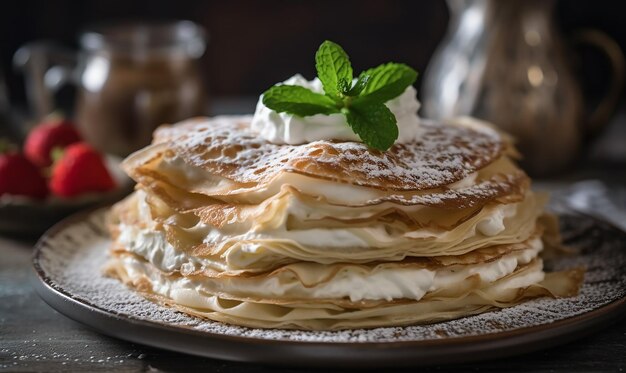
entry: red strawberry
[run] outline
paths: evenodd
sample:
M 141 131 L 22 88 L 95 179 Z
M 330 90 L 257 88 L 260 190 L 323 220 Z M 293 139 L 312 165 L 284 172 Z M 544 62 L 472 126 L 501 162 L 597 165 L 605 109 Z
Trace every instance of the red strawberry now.
M 64 120 L 57 120 L 43 123 L 35 127 L 29 134 L 24 145 L 24 153 L 32 162 L 41 167 L 46 167 L 52 165 L 51 153 L 54 148 L 63 148 L 71 144 L 81 141 L 80 135 L 71 122 Z
M 42 199 L 46 197 L 48 193 L 48 189 L 44 178 L 41 174 L 39 169 L 24 156 L 18 153 L 12 152 L 13 153 L 0 154 L 0 195 L 6 194 L 27 196 L 33 198 Z
M 70 197 L 89 192 L 103 192 L 111 190 L 116 186 L 114 181 L 106 167 L 100 154 L 87 144 L 80 142 L 67 147 L 61 156 L 55 163 L 53 167 L 50 183 L 50 189 L 56 195 L 64 197 Z

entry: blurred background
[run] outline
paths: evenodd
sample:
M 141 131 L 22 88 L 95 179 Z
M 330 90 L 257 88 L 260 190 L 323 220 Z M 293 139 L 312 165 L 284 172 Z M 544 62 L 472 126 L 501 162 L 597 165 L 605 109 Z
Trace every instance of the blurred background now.
M 313 54 L 321 41 L 328 39 L 339 42 L 349 53 L 357 71 L 391 59 L 404 62 L 423 72 L 436 47 L 445 34 L 449 17 L 449 9 L 444 0 L 414 1 L 401 0 L 387 1 L 380 0 L 306 1 L 274 0 L 260 1 L 238 0 L 221 1 L 165 0 L 115 0 L 104 1 L 91 0 L 77 1 L 63 0 L 47 1 L 20 0 L 4 4 L 0 17 L 0 62 L 8 83 L 12 99 L 17 103 L 24 103 L 25 97 L 22 77 L 13 73 L 11 59 L 16 50 L 26 42 L 42 39 L 52 40 L 69 47 L 77 47 L 78 33 L 96 23 L 125 20 L 158 20 L 189 19 L 205 27 L 210 35 L 207 51 L 202 60 L 211 95 L 218 97 L 231 96 L 255 96 L 276 82 L 285 79 L 298 72 L 310 78 L 314 76 Z M 565 37 L 584 27 L 598 28 L 614 38 L 622 47 L 626 47 L 626 27 L 623 20 L 626 3 L 607 0 L 567 0 L 556 3 L 556 19 Z M 598 95 L 603 88 L 601 79 L 605 78 L 603 61 L 595 61 L 597 65 L 586 67 L 584 73 L 594 75 L 585 81 L 592 93 Z
M 1 11 L 0 22 L 2 37 L 1 59 L 3 71 L 12 72 L 12 54 L 24 43 L 39 39 L 51 39 L 68 46 L 77 46 L 78 33 L 93 24 L 105 21 L 189 19 L 205 27 L 209 34 L 209 40 L 202 64 L 212 96 L 256 96 L 268 87 L 297 73 L 301 73 L 310 78 L 314 76 L 313 54 L 324 39 L 336 41 L 348 51 L 357 71 L 393 59 L 414 66 L 422 72 L 446 30 L 448 11 L 444 1 L 274 1 L 211 1 L 125 0 L 102 1 L 88 0 L 84 1 L 17 1 L 10 4 L 11 11 Z M 12 96 L 18 102 L 24 102 L 24 87 L 21 76 L 9 73 L 7 77 Z
M 260 92 L 298 72 L 311 79 L 315 76 L 313 56 L 318 45 L 326 38 L 337 42 L 347 50 L 357 71 L 391 60 L 409 64 L 421 72 L 417 84 L 420 99 L 424 105 L 420 114 L 437 118 L 459 115 L 473 115 L 493 122 L 516 136 L 526 157 L 525 168 L 538 175 L 549 176 L 571 170 L 582 158 L 620 165 L 626 158 L 623 81 L 623 67 L 606 57 L 608 53 L 581 41 L 580 30 L 593 30 L 611 41 L 618 50 L 626 50 L 625 3 L 606 0 L 531 1 L 450 0 L 411 1 L 355 0 L 333 1 L 241 0 L 219 1 L 164 0 L 56 1 L 21 0 L 5 4 L 0 15 L 0 72 L 5 76 L 5 93 L 0 92 L 0 102 L 8 100 L 13 122 L 18 122 L 17 137 L 47 112 L 28 99 L 33 70 L 48 68 L 79 48 L 79 33 L 103 24 L 181 20 L 191 20 L 206 30 L 206 50 L 197 61 L 198 73 L 191 76 L 202 81 L 200 92 L 193 97 L 202 99 L 201 108 L 177 109 L 178 115 L 252 112 Z M 86 97 L 77 97 L 77 84 L 62 84 L 71 79 L 60 73 L 53 96 L 53 109 L 78 118 L 93 138 L 106 135 L 89 127 L 109 127 L 105 119 L 95 125 L 100 116 L 80 113 L 95 110 Z M 66 48 L 59 58 L 44 61 L 45 67 L 34 67 L 14 56 L 17 50 L 28 43 L 43 40 Z M 182 119 L 166 110 L 158 112 L 159 101 L 152 96 L 142 99 L 151 123 Z M 102 150 L 123 155 L 141 142 Z M 135 130 L 147 137 L 153 124 Z M 107 103 L 103 111 L 110 112 L 113 104 Z M 603 142 L 602 137 L 614 139 L 609 143 Z M 124 140 L 107 140 L 110 145 Z M 601 105 L 601 113 L 592 114 Z

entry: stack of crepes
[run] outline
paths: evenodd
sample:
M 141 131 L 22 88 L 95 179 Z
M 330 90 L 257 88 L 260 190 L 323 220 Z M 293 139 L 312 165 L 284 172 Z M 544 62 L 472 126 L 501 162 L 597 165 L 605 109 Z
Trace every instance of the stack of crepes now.
M 153 143 L 124 160 L 124 169 L 138 183 L 136 192 L 113 208 L 109 224 L 114 241 L 107 271 L 148 298 L 190 314 L 237 325 L 266 328 L 337 329 L 430 323 L 480 313 L 491 309 L 511 306 L 537 296 L 565 297 L 577 294 L 583 274 L 581 269 L 545 274 L 539 254 L 547 243 L 557 242 L 556 222 L 543 213 L 545 198 L 529 190 L 530 179 L 510 160 L 516 154 L 508 139 L 488 126 L 462 120 L 445 123 L 421 123 L 419 140 L 408 144 L 396 144 L 387 152 L 376 151 L 359 142 L 316 141 L 300 145 L 276 145 L 261 139 L 250 129 L 251 116 L 197 118 L 172 126 L 163 126 L 155 132 Z

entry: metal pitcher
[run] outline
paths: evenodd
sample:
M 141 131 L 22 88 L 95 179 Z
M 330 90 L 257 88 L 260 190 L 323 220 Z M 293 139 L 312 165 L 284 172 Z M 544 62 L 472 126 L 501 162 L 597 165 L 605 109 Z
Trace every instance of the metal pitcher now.
M 590 114 L 586 112 L 581 88 L 573 73 L 571 54 L 553 22 L 554 0 L 448 0 L 451 15 L 448 34 L 434 55 L 427 69 L 422 91 L 424 116 L 437 119 L 469 115 L 489 121 L 513 135 L 523 156 L 522 165 L 533 175 L 545 175 L 562 170 L 578 157 L 585 136 L 599 130 L 608 120 L 618 102 L 624 79 L 624 57 L 618 45 L 603 33 L 593 30 L 580 31 L 576 37 L 576 42 L 590 44 L 604 52 L 610 62 L 613 76 L 605 98 Z

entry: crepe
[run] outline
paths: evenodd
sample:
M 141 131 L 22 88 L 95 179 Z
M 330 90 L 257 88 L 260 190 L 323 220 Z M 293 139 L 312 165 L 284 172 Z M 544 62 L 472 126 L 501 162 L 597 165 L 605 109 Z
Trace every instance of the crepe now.
M 196 289 L 191 289 L 187 286 L 188 278 L 166 275 L 149 266 L 135 260 L 109 263 L 108 271 L 152 300 L 193 315 L 249 327 L 270 328 L 289 328 L 323 330 L 409 325 L 419 323 L 431 323 L 475 314 L 496 308 L 509 307 L 520 303 L 526 299 L 542 296 L 567 297 L 576 295 L 584 272 L 578 269 L 544 275 L 541 269 L 541 261 L 535 261 L 517 268 L 515 272 L 482 287 L 479 276 L 466 277 L 461 285 L 448 287 L 449 292 L 434 292 L 422 297 L 419 301 L 401 300 L 382 302 L 351 302 L 323 299 L 313 302 L 307 299 L 289 302 L 255 298 L 234 299 Z
M 511 160 L 517 154 L 509 139 L 488 126 L 465 121 L 421 124 L 419 141 L 395 145 L 383 153 L 356 142 L 318 141 L 300 145 L 275 145 L 258 138 L 250 128 L 251 116 L 199 118 L 156 130 L 153 144 L 126 158 L 123 169 L 138 182 L 137 191 L 113 208 L 109 225 L 114 241 L 106 271 L 154 300 L 200 317 L 254 327 L 279 328 L 333 329 L 426 323 L 478 313 L 496 307 L 507 307 L 537 296 L 573 296 L 583 278 L 580 270 L 545 275 L 540 255 L 545 243 L 556 243 L 554 224 L 542 212 L 546 197 L 530 191 L 530 180 Z

